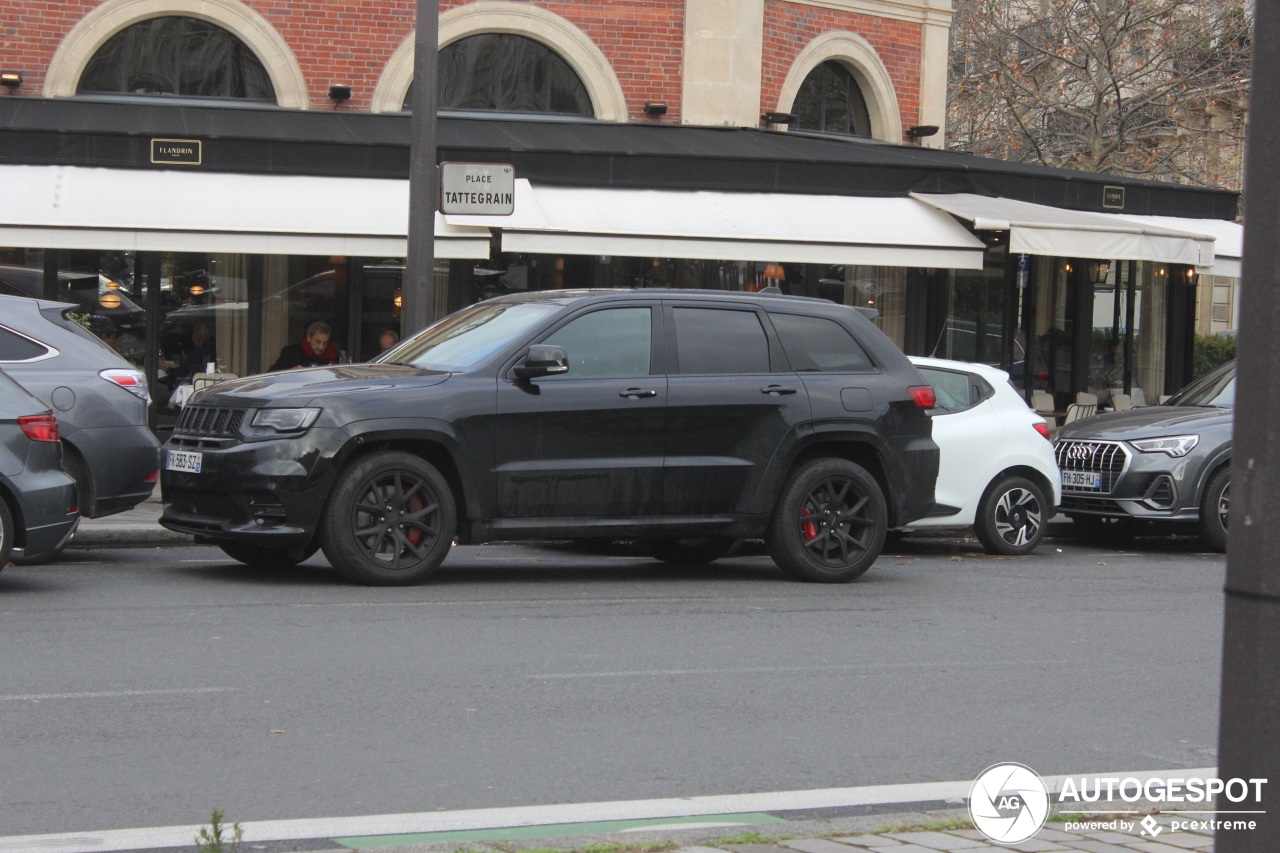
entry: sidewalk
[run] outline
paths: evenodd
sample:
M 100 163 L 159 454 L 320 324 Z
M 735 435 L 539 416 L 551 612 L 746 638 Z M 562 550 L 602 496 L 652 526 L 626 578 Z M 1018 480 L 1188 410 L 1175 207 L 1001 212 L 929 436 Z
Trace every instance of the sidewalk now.
M 163 508 L 158 491 L 145 501 L 129 511 L 98 519 L 82 519 L 75 537 L 69 548 L 105 547 L 148 547 L 152 546 L 192 544 L 192 536 L 169 531 L 157 523 Z M 1060 514 L 1050 520 L 1046 538 L 1071 536 L 1071 522 Z

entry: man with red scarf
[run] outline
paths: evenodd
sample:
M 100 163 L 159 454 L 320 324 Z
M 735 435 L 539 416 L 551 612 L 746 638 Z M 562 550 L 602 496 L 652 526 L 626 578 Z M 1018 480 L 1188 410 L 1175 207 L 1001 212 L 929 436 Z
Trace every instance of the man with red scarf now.
M 340 351 L 334 344 L 330 343 L 331 331 L 329 325 L 322 321 L 315 321 L 308 326 L 302 341 L 284 346 L 281 351 L 277 360 L 269 369 L 273 371 L 301 367 L 328 365 L 338 363 Z

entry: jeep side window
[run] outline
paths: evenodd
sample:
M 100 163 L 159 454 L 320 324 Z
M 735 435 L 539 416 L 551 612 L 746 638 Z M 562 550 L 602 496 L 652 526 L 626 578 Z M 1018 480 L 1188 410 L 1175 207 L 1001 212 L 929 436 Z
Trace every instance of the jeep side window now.
M 569 355 L 570 370 L 564 376 L 570 379 L 637 376 L 650 374 L 652 338 L 652 315 L 649 307 L 629 307 L 600 310 L 578 317 L 554 332 L 541 343 L 563 346 Z
M 866 372 L 874 369 L 871 361 L 853 336 L 840 324 L 828 318 L 790 314 L 770 313 L 770 317 L 793 369 L 797 372 L 831 372 L 835 373 Z
M 688 375 L 768 373 L 770 369 L 768 338 L 754 311 L 676 307 L 674 311 L 676 343 L 680 373 Z

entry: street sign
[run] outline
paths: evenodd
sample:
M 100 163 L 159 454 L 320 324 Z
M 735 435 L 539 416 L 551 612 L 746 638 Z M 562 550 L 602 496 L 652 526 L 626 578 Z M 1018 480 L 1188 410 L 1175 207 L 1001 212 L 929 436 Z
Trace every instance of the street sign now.
M 510 215 L 514 210 L 515 173 L 511 164 L 465 163 L 441 163 L 440 168 L 440 212 L 447 214 Z

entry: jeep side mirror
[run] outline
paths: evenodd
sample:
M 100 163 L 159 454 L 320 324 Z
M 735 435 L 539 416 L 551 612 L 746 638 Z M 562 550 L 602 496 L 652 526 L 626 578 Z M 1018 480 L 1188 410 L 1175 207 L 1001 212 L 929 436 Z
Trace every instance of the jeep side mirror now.
M 569 372 L 569 364 L 567 351 L 561 346 L 545 344 L 536 344 L 530 346 L 525 356 L 514 368 L 515 375 L 521 379 L 531 379 L 545 376 L 563 374 Z

